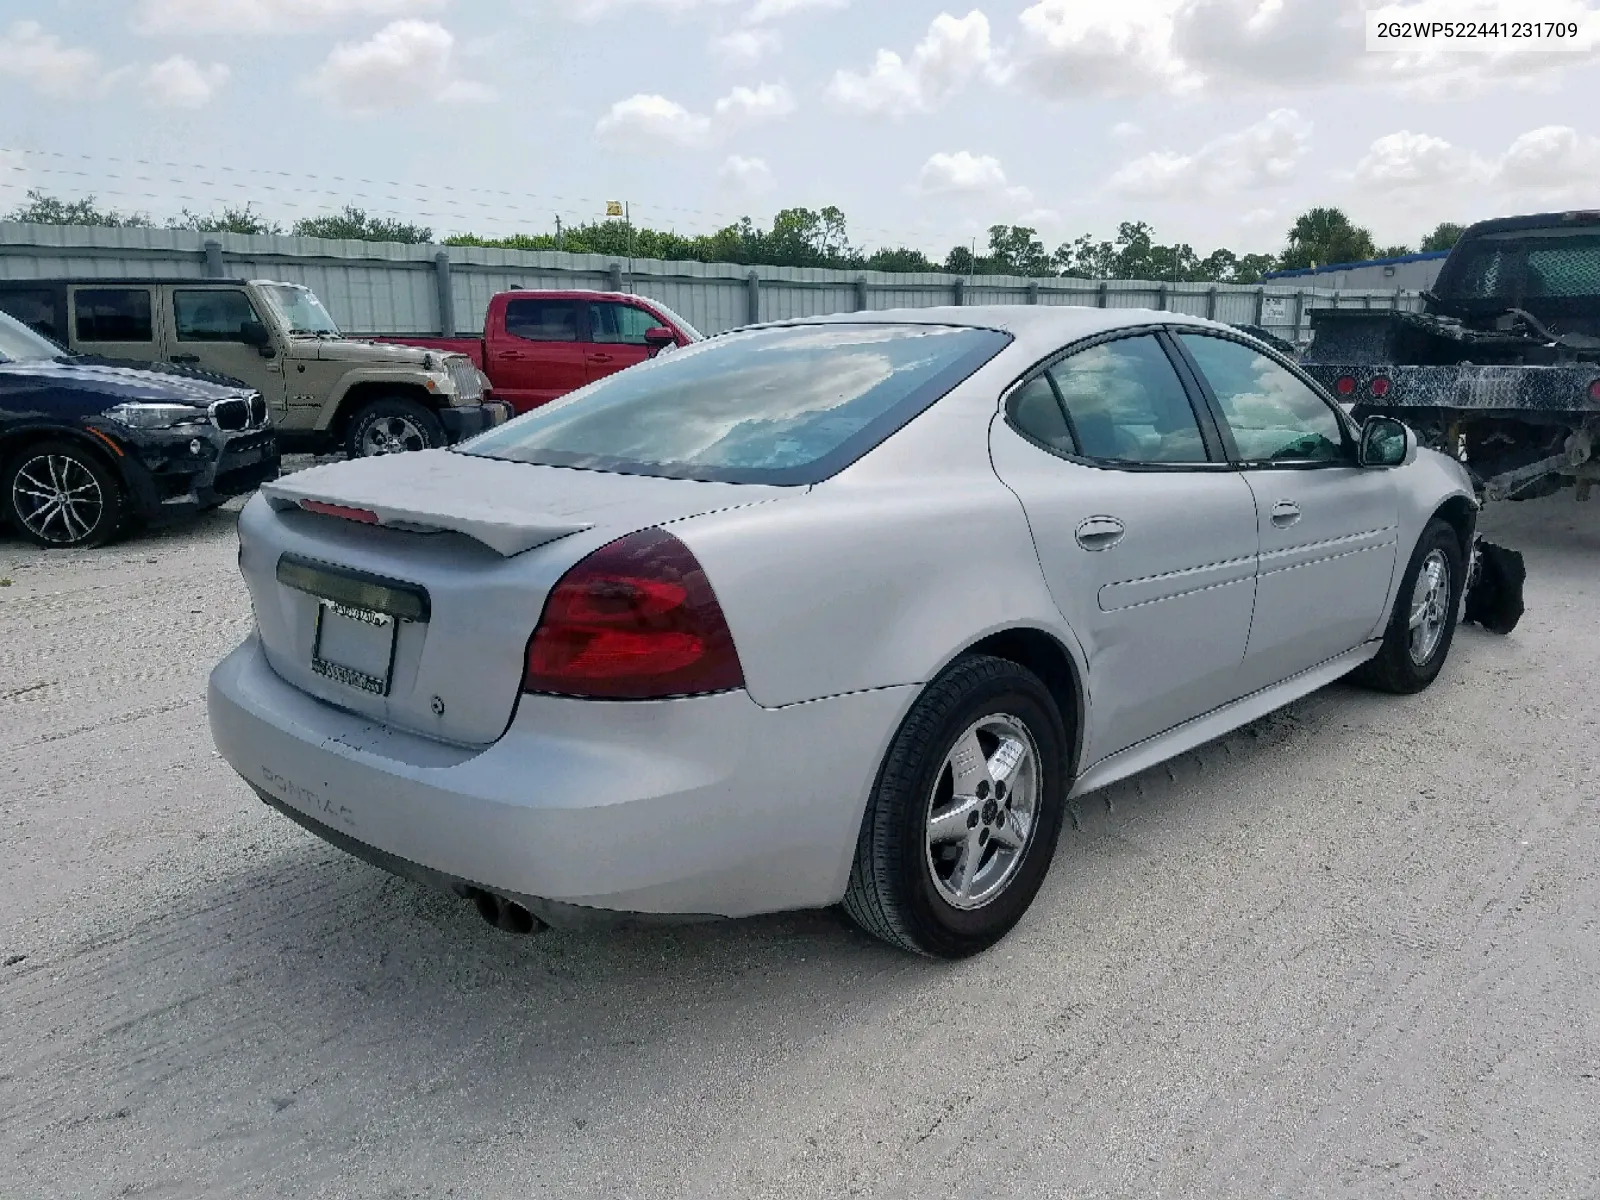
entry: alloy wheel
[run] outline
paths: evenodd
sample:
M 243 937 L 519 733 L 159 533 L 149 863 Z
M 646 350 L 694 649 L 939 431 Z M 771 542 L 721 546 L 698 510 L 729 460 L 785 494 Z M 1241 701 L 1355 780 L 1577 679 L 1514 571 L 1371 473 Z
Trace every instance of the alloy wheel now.
M 1412 594 L 1408 623 L 1408 646 L 1411 659 L 1418 667 L 1427 664 L 1437 649 L 1447 626 L 1451 595 L 1450 565 L 1443 552 L 1435 548 L 1424 560 L 1419 570 Z
M 104 514 L 106 499 L 99 482 L 88 468 L 76 458 L 62 454 L 46 453 L 25 461 L 14 476 L 11 499 L 13 510 L 28 530 L 43 541 L 58 545 L 72 545 L 87 539 L 98 526 Z
M 378 417 L 362 433 L 361 448 L 363 456 L 375 456 L 424 450 L 429 447 L 426 433 L 412 420 L 403 415 Z
M 925 843 L 926 862 L 940 897 L 953 907 L 965 910 L 980 908 L 998 897 L 1015 877 L 1033 837 L 1040 799 L 1039 752 L 1026 726 L 1015 717 L 997 713 L 974 722 L 950 748 L 929 799 Z

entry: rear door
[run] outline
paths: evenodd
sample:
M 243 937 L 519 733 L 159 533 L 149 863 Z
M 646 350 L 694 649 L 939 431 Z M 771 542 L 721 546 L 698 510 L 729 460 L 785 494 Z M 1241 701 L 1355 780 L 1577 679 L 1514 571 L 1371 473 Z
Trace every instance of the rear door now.
M 595 380 L 645 360 L 650 356 L 644 335 L 647 330 L 661 326 L 662 322 L 643 307 L 616 301 L 598 301 L 589 303 L 589 342 L 586 348 L 586 362 L 589 382 Z
M 1294 372 L 1247 343 L 1208 333 L 1182 332 L 1175 338 L 1197 372 L 1254 499 L 1261 546 L 1254 615 L 1243 674 L 1246 690 L 1264 688 L 1362 644 L 1381 622 L 1397 554 L 1398 503 L 1394 471 L 1366 470 L 1357 465 L 1355 440 L 1330 403 Z
M 1159 333 L 1148 331 L 1093 342 L 1037 372 L 1012 392 L 990 441 L 995 470 L 1024 504 L 1048 587 L 1086 654 L 1091 705 L 1085 766 L 1235 699 L 1250 626 L 1257 547 L 1255 508 L 1250 489 L 1224 457 L 1220 439 L 1204 413 L 1195 409 Z
M 486 372 L 490 375 L 497 398 L 509 401 L 519 414 L 579 388 L 588 383 L 587 347 L 584 342 L 585 302 L 570 298 L 531 297 L 510 299 L 505 304 L 502 329 L 487 347 Z
M 163 342 L 159 308 L 155 301 L 156 285 L 75 285 L 68 289 L 71 314 L 72 348 L 80 353 L 147 362 L 162 360 Z
M 192 366 L 236 378 L 261 392 L 280 421 L 287 416 L 285 380 L 282 360 L 275 355 L 265 358 L 258 348 L 242 340 L 245 325 L 264 322 L 244 289 L 237 287 L 200 287 L 172 286 L 165 289 L 170 317 L 170 332 L 165 349 L 167 360 L 177 365 Z

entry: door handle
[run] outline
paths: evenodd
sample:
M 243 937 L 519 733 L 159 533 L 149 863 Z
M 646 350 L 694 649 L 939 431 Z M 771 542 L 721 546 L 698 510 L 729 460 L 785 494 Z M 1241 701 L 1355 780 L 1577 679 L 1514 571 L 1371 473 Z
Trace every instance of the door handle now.
M 197 364 L 200 360 L 198 355 L 188 354 L 175 354 L 171 356 L 169 361 L 175 364 Z
M 521 359 L 523 356 L 521 352 L 513 350 L 499 351 L 495 357 L 502 360 L 514 360 Z
M 1082 548 L 1089 551 L 1099 551 L 1111 548 L 1125 536 L 1125 528 L 1122 522 L 1114 517 L 1097 516 L 1088 518 L 1078 526 L 1075 535 L 1077 541 Z
M 1293 501 L 1281 500 L 1273 505 L 1270 514 L 1270 520 L 1276 527 L 1285 528 L 1291 526 L 1300 520 L 1302 514 L 1300 509 Z
M 606 354 L 595 354 L 590 356 L 588 361 L 595 363 L 608 363 L 613 361 L 613 356 Z

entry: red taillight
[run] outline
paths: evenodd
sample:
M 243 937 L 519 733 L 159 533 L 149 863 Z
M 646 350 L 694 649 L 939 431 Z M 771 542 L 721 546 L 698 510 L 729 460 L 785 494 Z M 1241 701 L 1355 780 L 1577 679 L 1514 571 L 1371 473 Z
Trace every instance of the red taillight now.
M 1588 388 L 1588 394 L 1591 399 L 1600 400 L 1600 377 L 1591 382 Z
M 1335 381 L 1334 387 L 1337 393 L 1342 396 L 1346 396 L 1352 394 L 1357 386 L 1354 377 L 1346 375 L 1338 377 Z
M 306 511 L 374 525 L 379 524 L 379 517 L 375 512 L 368 510 L 307 499 L 301 499 L 298 506 Z
M 721 607 L 698 561 L 684 543 L 659 528 L 634 533 L 600 549 L 569 570 L 552 590 L 527 652 L 523 691 L 600 699 L 650 699 L 725 691 L 743 686 L 742 667 Z
M 1379 375 L 1370 382 L 1369 389 L 1371 395 L 1378 398 L 1384 397 L 1389 393 L 1391 386 L 1391 379 Z

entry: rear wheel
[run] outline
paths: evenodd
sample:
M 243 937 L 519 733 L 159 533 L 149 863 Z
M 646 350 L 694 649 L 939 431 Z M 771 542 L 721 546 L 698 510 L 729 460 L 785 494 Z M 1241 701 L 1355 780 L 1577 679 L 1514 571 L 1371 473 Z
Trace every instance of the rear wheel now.
M 352 459 L 443 447 L 446 443 L 445 431 L 437 415 L 418 402 L 401 397 L 388 397 L 368 402 L 352 416 L 346 434 L 346 453 Z
M 116 537 L 124 525 L 126 505 L 121 483 L 93 452 L 66 441 L 48 441 L 32 444 L 11 458 L 0 476 L 5 514 L 20 534 L 35 545 L 50 548 L 82 548 L 102 545 Z
M 960 958 L 984 950 L 1005 935 L 1028 909 L 1048 870 L 1062 823 L 1067 768 L 1066 731 L 1050 692 L 1034 674 L 1007 660 L 977 655 L 960 661 L 929 686 L 913 707 L 889 750 L 863 822 L 843 910 L 862 930 L 904 949 L 933 957 Z
M 1444 519 L 1433 518 L 1423 532 L 1404 575 L 1380 652 L 1352 675 L 1356 681 L 1381 690 L 1399 694 L 1417 693 L 1431 684 L 1441 670 L 1453 639 L 1465 577 L 1465 559 L 1457 533 Z

